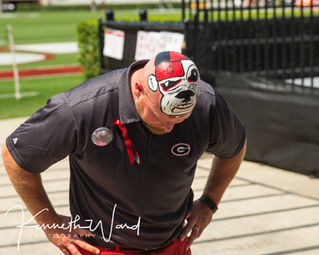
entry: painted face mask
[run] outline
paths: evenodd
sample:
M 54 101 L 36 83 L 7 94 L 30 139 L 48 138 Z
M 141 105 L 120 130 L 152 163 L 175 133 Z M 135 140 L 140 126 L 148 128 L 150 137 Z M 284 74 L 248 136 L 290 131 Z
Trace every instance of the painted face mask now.
M 192 111 L 196 103 L 196 100 L 199 93 L 199 83 L 200 79 L 198 69 L 192 61 L 179 53 L 169 51 L 171 52 L 163 52 L 157 55 L 155 59 L 155 75 L 151 74 L 148 78 L 148 84 L 151 90 L 155 92 L 159 89 L 162 95 L 161 101 L 160 103 L 161 111 L 171 117 L 177 118 Z

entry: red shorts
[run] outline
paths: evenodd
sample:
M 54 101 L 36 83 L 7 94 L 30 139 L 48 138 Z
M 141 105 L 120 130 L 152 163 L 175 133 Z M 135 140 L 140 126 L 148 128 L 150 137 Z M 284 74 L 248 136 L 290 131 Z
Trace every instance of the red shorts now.
M 99 247 L 100 251 L 101 251 L 100 255 L 124 255 L 129 254 L 134 255 L 191 255 L 191 251 L 189 248 L 187 251 L 185 250 L 188 239 L 186 238 L 184 241 L 176 240 L 170 245 L 168 247 L 162 248 L 152 251 L 141 251 L 131 250 L 133 251 L 125 250 L 120 250 L 120 251 L 101 248 Z M 91 253 L 80 248 L 79 247 L 79 251 L 80 251 L 82 255 L 95 255 L 97 254 Z

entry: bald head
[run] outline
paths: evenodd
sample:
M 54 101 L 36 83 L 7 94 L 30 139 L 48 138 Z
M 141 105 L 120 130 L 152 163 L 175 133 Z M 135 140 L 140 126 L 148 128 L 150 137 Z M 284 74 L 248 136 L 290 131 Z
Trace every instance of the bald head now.
M 166 51 L 158 54 L 149 61 L 144 68 L 144 81 L 146 82 L 151 93 L 157 94 L 160 98 L 160 110 L 168 116 L 177 118 L 191 112 L 194 108 L 199 91 L 199 73 L 197 68 L 191 60 L 179 53 L 171 51 Z

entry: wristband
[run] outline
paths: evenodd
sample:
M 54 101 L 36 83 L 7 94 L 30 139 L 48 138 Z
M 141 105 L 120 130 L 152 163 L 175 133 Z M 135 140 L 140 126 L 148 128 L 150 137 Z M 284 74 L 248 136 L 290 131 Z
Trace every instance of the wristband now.
M 215 213 L 218 209 L 218 208 L 215 202 L 213 201 L 207 196 L 203 194 L 199 199 L 199 200 L 205 204 Z

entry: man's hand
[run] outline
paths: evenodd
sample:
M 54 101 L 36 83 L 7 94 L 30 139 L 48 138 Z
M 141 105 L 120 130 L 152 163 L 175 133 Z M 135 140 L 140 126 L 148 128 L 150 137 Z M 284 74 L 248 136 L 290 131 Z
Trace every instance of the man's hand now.
M 229 158 L 221 158 L 213 155 L 213 159 L 212 164 L 210 172 L 203 194 L 207 195 L 208 197 L 218 205 L 221 200 L 224 193 L 229 184 L 232 180 L 237 172 L 246 152 L 246 141 L 239 153 L 233 157 Z M 190 232 L 190 236 L 187 244 L 186 249 L 189 249 L 194 240 L 200 237 L 203 231 L 212 220 L 213 215 L 213 211 L 207 205 L 203 203 L 199 200 L 194 202 L 190 211 L 186 218 L 187 223 L 180 237 L 181 240 L 184 240 Z
M 191 209 L 186 218 L 187 222 L 186 226 L 184 227 L 183 231 L 180 236 L 180 239 L 183 241 L 187 236 L 190 233 L 189 239 L 187 244 L 186 249 L 189 249 L 195 239 L 199 238 L 204 230 L 209 224 L 212 220 L 213 215 L 213 211 L 206 205 L 200 201 L 198 200 L 193 202 L 193 204 Z
M 43 224 L 49 227 L 42 227 L 42 228 L 50 242 L 51 242 L 55 245 L 62 251 L 64 255 L 81 255 L 80 251 L 78 250 L 77 246 L 85 250 L 95 254 L 100 254 L 100 250 L 97 248 L 80 239 L 79 237 L 84 236 L 86 237 L 94 235 L 91 232 L 85 229 L 78 228 L 74 229 L 68 229 L 69 223 L 71 221 L 71 217 L 61 215 L 57 215 L 55 219 L 53 219 L 52 224 Z M 60 227 L 54 228 L 50 228 L 53 224 Z
M 35 219 L 45 233 L 48 239 L 59 248 L 66 255 L 81 255 L 77 248 L 77 246 L 83 249 L 96 254 L 100 253 L 99 249 L 75 237 L 84 236 L 92 236 L 93 234 L 88 230 L 77 228 L 69 231 L 69 227 L 71 218 L 57 214 L 52 205 L 42 184 L 41 175 L 27 171 L 18 165 L 10 153 L 6 145 L 4 145 L 2 151 L 2 157 L 9 177 L 14 187 L 32 215 L 37 215 Z M 47 208 L 47 213 L 37 214 L 44 209 L 42 208 Z M 61 226 L 59 227 L 55 227 L 53 226 Z

